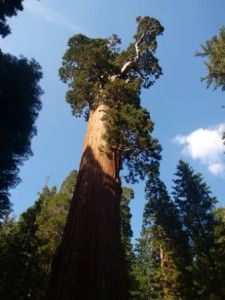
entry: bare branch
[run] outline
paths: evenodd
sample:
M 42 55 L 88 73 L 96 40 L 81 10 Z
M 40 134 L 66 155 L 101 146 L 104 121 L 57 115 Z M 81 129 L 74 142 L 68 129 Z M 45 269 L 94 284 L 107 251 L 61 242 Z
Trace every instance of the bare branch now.
M 154 32 L 156 29 L 156 27 L 153 27 L 146 32 L 142 34 L 140 38 L 138 39 L 134 45 L 135 51 L 135 57 L 128 61 L 124 63 L 124 64 L 121 69 L 120 74 L 114 75 L 110 77 L 110 80 L 113 81 L 117 78 L 121 76 L 122 75 L 126 74 L 131 68 L 135 66 L 140 58 L 140 46 L 146 38 L 151 36 Z
M 142 35 L 139 40 L 135 43 L 135 46 L 134 44 L 136 54 L 134 58 L 131 60 L 125 63 L 121 69 L 121 75 L 126 73 L 130 68 L 136 64 L 140 57 L 140 50 L 139 46 L 142 42 L 144 40 L 145 34 L 142 34 Z

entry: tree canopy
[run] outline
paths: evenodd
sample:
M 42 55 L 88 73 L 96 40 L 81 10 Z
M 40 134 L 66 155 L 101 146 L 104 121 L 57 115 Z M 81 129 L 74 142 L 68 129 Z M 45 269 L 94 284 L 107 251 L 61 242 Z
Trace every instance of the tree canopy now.
M 221 27 L 219 34 L 214 36 L 210 39 L 203 45 L 202 44 L 202 49 L 201 51 L 196 53 L 197 56 L 205 57 L 207 59 L 205 62 L 206 68 L 207 66 L 208 74 L 202 79 L 207 81 L 207 87 L 212 86 L 216 89 L 217 88 L 221 88 L 223 92 L 224 90 L 225 92 L 225 27 Z
M 0 35 L 3 37 L 7 36 L 11 31 L 9 25 L 7 25 L 7 17 L 9 17 L 16 16 L 18 12 L 23 10 L 23 6 L 22 4 L 23 0 L 1 0 L 0 3 Z
M 10 210 L 9 195 L 9 189 L 15 187 L 20 180 L 18 175 L 20 165 L 32 154 L 31 147 L 31 139 L 37 132 L 35 124 L 36 119 L 41 108 L 41 102 L 40 98 L 42 91 L 39 85 L 39 82 L 42 76 L 41 67 L 35 60 L 28 60 L 23 57 L 19 58 L 19 59 L 9 54 L 5 54 L 0 51 L 0 103 L 1 107 L 0 114 L 0 138 L 1 142 L 0 149 L 0 220 L 4 214 Z

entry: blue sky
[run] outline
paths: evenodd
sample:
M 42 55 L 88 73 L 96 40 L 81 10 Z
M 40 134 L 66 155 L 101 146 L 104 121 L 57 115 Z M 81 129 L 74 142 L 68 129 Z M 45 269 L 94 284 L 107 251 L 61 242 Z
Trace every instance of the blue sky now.
M 68 38 L 77 33 L 83 33 L 92 37 L 107 37 L 114 33 L 119 34 L 125 47 L 131 40 L 136 28 L 135 17 L 148 15 L 159 19 L 165 29 L 164 35 L 159 38 L 157 55 L 163 69 L 164 74 L 152 88 L 142 91 L 142 103 L 150 112 L 155 124 L 154 136 L 158 138 L 163 148 L 161 168 L 162 178 L 170 189 L 177 162 L 181 157 L 191 163 L 195 170 L 203 173 L 214 194 L 218 197 L 219 203 L 225 205 L 225 171 L 224 148 L 220 139 L 225 126 L 224 93 L 207 89 L 200 79 L 206 72 L 202 58 L 196 58 L 194 54 L 206 40 L 216 33 L 225 23 L 225 0 L 187 0 L 129 0 L 118 1 L 88 0 L 66 1 L 44 0 L 38 2 L 34 0 L 24 0 L 25 10 L 9 22 L 13 33 L 4 39 L 0 39 L 0 46 L 2 50 L 18 56 L 22 54 L 29 58 L 34 57 L 42 66 L 44 75 L 41 85 L 45 92 L 42 98 L 43 108 L 37 121 L 38 135 L 33 139 L 32 146 L 34 154 L 21 168 L 20 174 L 22 182 L 11 192 L 15 215 L 18 215 L 35 201 L 39 192 L 49 176 L 49 185 L 59 185 L 72 169 L 78 169 L 86 125 L 83 119 L 76 119 L 71 114 L 69 105 L 65 101 L 66 86 L 59 80 L 58 73 L 62 56 L 65 51 Z M 135 239 L 137 237 L 141 226 L 144 201 L 144 183 L 133 186 L 136 195 L 131 205 L 133 217 L 132 224 Z

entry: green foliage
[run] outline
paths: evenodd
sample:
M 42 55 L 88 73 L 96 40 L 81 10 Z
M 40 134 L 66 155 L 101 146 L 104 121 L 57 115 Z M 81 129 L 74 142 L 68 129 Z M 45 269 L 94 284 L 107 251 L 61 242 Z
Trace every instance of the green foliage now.
M 54 186 L 51 190 L 47 187 L 44 188 L 35 204 L 22 214 L 17 222 L 6 215 L 4 222 L 0 228 L 0 299 L 9 300 L 17 299 L 22 300 L 28 299 L 39 300 L 44 296 L 49 279 L 51 264 L 54 255 L 62 237 L 64 227 L 77 177 L 77 171 L 73 170 L 66 178 L 63 182 L 58 193 Z M 132 289 L 134 282 L 132 271 L 133 256 L 131 240 L 133 234 L 130 223 L 131 219 L 131 215 L 129 205 L 134 196 L 133 190 L 129 188 L 124 187 L 121 202 L 121 231 L 122 247 L 125 257 L 129 280 L 129 287 Z
M 191 239 L 194 243 L 198 243 L 198 239 L 205 239 L 206 245 L 205 243 L 204 247 L 209 249 L 210 245 L 213 240 L 213 227 L 215 224 L 215 218 L 213 212 L 216 201 L 216 197 L 211 197 L 211 192 L 209 188 L 205 182 L 204 182 L 202 174 L 198 173 L 195 173 L 193 169 L 185 162 L 181 160 L 177 167 L 176 178 L 174 181 L 175 184 L 173 193 L 175 202 L 179 210 L 182 221 Z M 195 228 L 199 228 L 196 233 Z
M 123 187 L 123 189 L 120 206 L 121 222 L 121 239 L 125 254 L 127 257 L 126 261 L 128 262 L 131 260 L 132 254 L 132 248 L 131 239 L 133 235 L 133 232 L 131 228 L 131 219 L 132 215 L 131 214 L 129 205 L 131 200 L 134 198 L 134 193 L 132 189 L 131 188 Z
M 137 283 L 136 288 L 136 299 L 144 300 L 157 299 L 159 300 L 163 298 L 163 294 L 162 289 L 160 278 L 160 264 L 159 260 L 158 253 L 153 246 L 153 241 L 150 237 L 151 235 L 149 231 L 143 229 L 140 237 L 136 246 L 135 253 L 136 251 L 136 257 L 134 267 L 134 272 Z
M 216 267 L 218 271 L 218 276 L 221 283 L 222 293 L 224 296 L 225 294 L 225 208 L 223 207 L 219 207 L 221 208 L 216 209 L 215 214 L 217 220 L 215 228 L 215 237 L 214 254 Z
M 136 293 L 137 297 L 133 299 L 169 299 L 173 300 L 182 299 L 224 299 L 224 285 L 225 281 L 224 270 L 224 261 L 225 257 L 224 236 L 225 231 L 224 222 L 224 209 L 222 208 L 215 210 L 216 199 L 212 196 L 209 188 L 203 179 L 202 175 L 195 172 L 185 161 L 180 161 L 177 167 L 174 190 L 173 192 L 174 200 L 172 201 L 166 190 L 165 186 L 159 177 L 159 173 L 150 173 L 146 185 L 146 198 L 147 202 L 145 206 L 143 218 L 143 226 L 140 238 L 136 247 L 136 257 L 134 267 L 135 278 L 138 283 Z
M 164 29 L 161 25 L 159 21 L 154 18 L 145 16 L 147 17 L 137 17 L 136 20 L 138 25 L 136 33 L 134 36 L 134 42 L 129 45 L 127 49 L 123 50 L 116 58 L 115 62 L 117 66 L 122 67 L 128 61 L 135 61 L 136 54 L 135 44 L 139 45 L 140 53 L 139 57 L 135 63 L 131 64 L 131 67 L 125 77 L 123 74 L 122 78 L 132 80 L 136 78 L 139 78 L 142 87 L 147 88 L 154 84 L 155 80 L 159 78 L 162 74 L 162 70 L 159 65 L 158 60 L 154 55 L 156 51 L 157 47 L 157 42 L 156 38 L 163 33 Z
M 205 62 L 208 72 L 207 76 L 202 79 L 207 81 L 207 87 L 211 86 L 212 85 L 215 89 L 217 88 L 221 88 L 223 92 L 225 89 L 225 27 L 222 27 L 219 32 L 218 36 L 214 36 L 210 39 L 203 45 L 202 46 L 202 51 L 196 53 L 197 56 L 206 57 L 207 57 L 207 61 Z
M 62 66 L 59 72 L 62 81 L 68 84 L 69 89 L 66 96 L 67 101 L 71 104 L 73 115 L 79 116 L 84 113 L 86 117 L 102 103 L 107 107 L 104 119 L 106 123 L 107 130 L 104 137 L 108 150 L 117 151 L 120 158 L 120 166 L 127 165 L 129 173 L 126 177 L 127 181 L 135 182 L 138 175 L 142 180 L 153 164 L 154 166 L 160 158 L 160 147 L 157 140 L 152 137 L 153 123 L 148 112 L 140 107 L 140 93 L 142 87 L 149 88 L 162 73 L 161 68 L 155 55 L 157 44 L 156 37 L 162 33 L 164 29 L 156 19 L 148 17 L 137 17 L 137 31 L 134 37 L 134 41 L 125 50 L 121 51 L 119 47 L 121 41 L 116 35 L 112 35 L 109 39 L 92 39 L 80 34 L 76 35 L 69 40 L 68 44 L 68 48 L 63 58 Z
M 69 173 L 69 174 L 63 182 L 60 188 L 60 193 L 68 194 L 71 198 L 72 198 L 74 191 L 76 183 L 77 177 L 78 174 L 76 170 L 74 170 Z
M 214 250 L 215 240 L 214 231 L 216 224 L 214 213 L 216 198 L 211 196 L 211 192 L 200 173 L 195 173 L 193 169 L 184 161 L 179 161 L 177 168 L 174 190 L 173 194 L 176 205 L 179 211 L 180 218 L 184 229 L 189 238 L 189 242 L 192 252 L 192 270 L 197 297 L 201 299 L 210 299 L 210 297 L 221 297 L 223 298 L 221 288 L 222 285 L 219 279 L 218 272 L 216 267 Z
M 33 206 L 21 215 L 19 221 L 12 225 L 7 235 L 7 243 L 1 245 L 0 254 L 1 252 L 1 268 L 0 279 L 1 283 L 0 294 L 1 299 L 11 300 L 16 299 L 28 299 L 32 292 L 34 281 L 38 282 L 40 269 L 37 263 L 38 258 L 35 254 L 39 244 L 39 240 L 36 236 L 37 227 L 36 222 L 37 216 L 40 211 L 42 202 L 47 194 L 49 194 L 49 190 L 45 189 Z
M 124 97 L 116 97 L 112 100 L 112 94 L 107 92 L 115 78 L 120 78 L 124 83 L 133 81 L 142 83 L 144 87 L 148 87 L 154 82 L 149 79 L 153 76 L 157 79 L 162 73 L 157 60 L 154 56 L 155 51 L 157 46 L 156 37 L 163 32 L 164 29 L 156 19 L 148 17 L 141 18 L 137 18 L 138 25 L 137 32 L 134 38 L 134 42 L 125 50 L 121 52 L 116 48 L 120 43 L 120 39 L 115 35 L 107 39 L 102 39 L 98 38 L 94 39 L 89 38 L 81 34 L 76 35 L 69 39 L 68 48 L 63 58 L 62 66 L 59 72 L 62 81 L 68 84 L 69 90 L 67 93 L 67 101 L 71 104 L 74 115 L 81 115 L 86 107 L 89 111 L 97 105 L 102 102 L 109 101 L 114 107 L 120 102 L 124 101 Z M 126 62 L 135 60 L 135 42 L 140 48 L 137 63 L 131 64 L 129 70 L 124 74 L 121 69 Z M 125 90 L 129 85 L 122 85 L 122 82 L 113 85 L 115 93 L 125 95 L 125 104 L 129 99 L 129 92 L 127 97 L 126 91 L 122 91 L 124 86 Z M 140 92 L 140 84 L 137 84 L 134 97 L 137 98 Z
M 139 107 L 140 105 L 140 99 L 138 91 L 140 88 L 140 80 L 137 78 L 131 81 L 126 82 L 120 78 L 116 78 L 116 79 L 105 84 L 103 91 L 102 89 L 101 97 L 101 101 L 108 106 L 115 109 L 127 104 L 133 105 L 135 107 Z
M 23 0 L 8 0 L 4 1 L 4 0 L 0 2 L 0 34 L 3 38 L 9 34 L 11 32 L 9 27 L 7 24 L 7 19 L 5 18 L 9 17 L 16 16 L 18 12 L 23 10 L 23 6 L 22 4 Z
M 69 39 L 68 48 L 63 58 L 63 62 L 62 67 L 59 72 L 61 78 L 63 82 L 68 83 L 69 89 L 66 98 L 71 105 L 73 114 L 79 116 L 82 114 L 85 108 L 92 109 L 94 105 L 98 105 L 95 101 L 99 102 L 98 99 L 99 90 L 103 84 L 107 82 L 107 77 L 115 73 L 115 67 L 112 63 L 114 55 L 113 51 L 108 46 L 108 39 L 92 39 L 80 34 L 79 34 Z
M 8 190 L 16 186 L 19 181 L 18 172 L 19 174 L 19 166 L 32 154 L 31 147 L 31 140 L 36 133 L 35 121 L 41 108 L 40 96 L 42 91 L 39 85 L 39 81 L 42 76 L 41 69 L 38 63 L 34 60 L 28 60 L 22 57 L 20 59 L 8 54 L 3 54 L 0 50 L 0 85 L 1 103 L 0 118 L 1 122 L 0 131 L 0 137 L 1 143 L 0 147 L 1 151 L 0 162 L 0 218 L 10 210 L 9 195 Z
M 35 204 L 22 214 L 18 222 L 13 223 L 9 228 L 8 223 L 4 224 L 0 232 L 0 238 L 3 242 L 0 247 L 0 270 L 1 268 L 0 277 L 1 286 L 0 291 L 0 298 L 12 300 L 16 299 L 20 300 L 29 299 L 37 300 L 42 299 L 48 282 L 52 258 L 59 244 L 61 238 L 69 207 L 70 201 L 70 195 L 65 193 L 57 193 L 56 188 L 48 189 L 46 186 L 43 190 Z
M 121 230 L 121 239 L 122 247 L 125 259 L 128 278 L 128 288 L 130 296 L 131 297 L 132 297 L 134 292 L 135 280 L 134 273 L 133 269 L 134 257 L 131 240 L 133 233 L 131 226 L 131 220 L 132 214 L 131 214 L 129 205 L 131 200 L 134 198 L 134 193 L 132 189 L 131 188 L 123 187 L 122 190 L 122 195 L 120 204 L 120 208 Z
M 225 208 L 214 209 L 215 198 L 209 196 L 209 189 L 203 180 L 200 174 L 196 174 L 187 163 L 180 161 L 175 181 L 174 194 L 175 202 L 172 201 L 163 182 L 160 180 L 159 173 L 150 173 L 146 185 L 146 203 L 143 216 L 143 225 L 140 237 L 136 246 L 135 256 L 132 249 L 131 239 L 133 234 L 130 222 L 132 217 L 129 205 L 134 196 L 133 189 L 124 186 L 121 201 L 121 240 L 125 258 L 128 275 L 129 299 L 137 300 L 158 299 L 178 300 L 201 299 L 224 299 L 225 265 Z M 54 187 L 50 189 L 45 187 L 32 207 L 28 208 L 17 221 L 6 215 L 0 228 L 0 299 L 8 300 L 23 299 L 41 300 L 44 295 L 48 283 L 52 259 L 61 239 L 64 226 L 77 176 L 77 171 L 72 171 L 63 182 L 59 192 Z M 217 284 L 217 295 L 212 289 L 212 284 Z M 197 215 L 201 217 L 200 223 L 197 222 Z M 201 226 L 205 226 L 203 232 Z
M 50 271 L 51 260 L 60 242 L 63 233 L 64 227 L 70 204 L 71 199 L 69 194 L 65 193 L 55 193 L 45 199 L 45 203 L 43 203 L 42 208 L 39 215 L 38 215 L 36 223 L 38 228 L 36 234 L 38 238 L 39 238 L 41 242 L 39 246 L 38 251 L 41 257 L 45 263 L 48 267 L 48 271 Z
M 154 124 L 151 120 L 147 110 L 140 108 L 136 108 L 132 105 L 126 104 L 119 109 L 115 108 L 111 109 L 110 113 L 105 115 L 104 119 L 106 122 L 107 133 L 104 137 L 107 143 L 112 150 L 120 154 L 121 161 L 125 163 L 129 172 L 125 179 L 128 181 L 135 182 L 138 175 L 142 180 L 148 172 L 158 166 L 158 160 L 161 158 L 160 153 L 161 149 L 157 139 L 154 139 L 151 135 Z
M 187 237 L 183 231 L 175 205 L 171 200 L 164 184 L 160 179 L 158 173 L 154 174 L 150 174 L 146 185 L 146 196 L 147 202 L 145 206 L 143 217 L 143 226 L 142 233 L 137 246 L 137 266 L 139 282 L 140 282 L 141 299 L 191 299 L 191 286 L 189 280 L 188 268 L 191 262 Z

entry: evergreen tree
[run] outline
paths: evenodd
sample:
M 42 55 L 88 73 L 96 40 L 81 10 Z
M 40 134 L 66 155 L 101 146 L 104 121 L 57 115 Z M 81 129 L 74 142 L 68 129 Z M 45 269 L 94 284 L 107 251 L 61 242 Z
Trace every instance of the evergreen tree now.
M 143 218 L 143 226 L 140 240 L 137 249 L 137 262 L 139 271 L 141 294 L 142 299 L 192 299 L 192 294 L 190 275 L 188 269 L 191 263 L 191 259 L 187 237 L 182 229 L 177 210 L 175 206 L 171 200 L 164 184 L 160 179 L 158 174 L 150 174 L 146 186 L 146 196 L 147 202 L 145 206 Z
M 134 272 L 135 278 L 137 282 L 136 287 L 136 294 L 134 299 L 144 300 L 155 299 L 161 300 L 163 296 L 162 288 L 160 278 L 160 265 L 158 253 L 154 245 L 150 228 L 148 230 L 142 229 L 140 237 L 136 245 L 135 252 L 136 256 L 134 266 Z
M 51 188 L 45 187 L 39 197 L 35 204 L 22 214 L 18 222 L 13 222 L 13 220 L 7 218 L 3 224 L 0 233 L 0 239 L 1 243 L 0 248 L 0 298 L 5 300 L 24 299 L 40 300 L 44 295 L 49 278 L 51 262 L 54 254 L 60 242 L 69 208 L 71 197 L 70 193 L 57 192 L 55 187 Z M 65 185 L 68 187 L 67 191 L 70 191 L 70 184 L 74 178 L 73 186 L 75 185 L 76 179 L 74 175 L 77 173 L 73 171 L 64 182 L 61 188 Z
M 68 194 L 71 198 L 72 198 L 74 191 L 77 179 L 77 172 L 78 171 L 74 170 L 69 173 L 69 174 L 63 182 L 60 188 L 60 193 Z
M 4 54 L 0 51 L 0 135 L 0 154 L 0 222 L 2 217 L 10 211 L 9 189 L 15 187 L 20 180 L 18 176 L 19 170 L 19 166 L 32 154 L 31 147 L 31 139 L 36 133 L 35 121 L 41 108 L 40 96 L 42 92 L 38 83 L 42 76 L 41 69 L 37 62 L 34 60 L 28 60 L 22 57 L 18 59 L 12 55 Z
M 32 294 L 32 290 L 39 278 L 39 274 L 40 270 L 38 262 L 39 258 L 37 252 L 40 242 L 36 234 L 38 227 L 36 221 L 37 221 L 37 217 L 41 210 L 41 206 L 46 196 L 47 196 L 56 191 L 51 191 L 47 188 L 45 188 L 34 205 L 21 215 L 19 221 L 13 224 L 7 234 L 0 247 L 1 260 L 0 286 L 0 298 L 5 300 L 24 299 L 29 299 Z
M 77 171 L 72 171 L 63 182 L 58 193 L 55 187 L 50 189 L 46 186 L 40 194 L 38 199 L 33 206 L 27 209 L 21 216 L 18 222 L 12 222 L 14 221 L 7 217 L 0 231 L 0 239 L 1 243 L 0 248 L 0 298 L 5 300 L 24 299 L 40 300 L 44 296 L 49 279 L 50 268 L 53 256 L 60 242 L 71 200 L 71 193 L 75 186 Z
M 189 243 L 192 249 L 193 269 L 194 283 L 199 299 L 210 299 L 210 297 L 218 297 L 218 299 L 224 299 L 222 292 L 214 255 L 214 245 L 215 243 L 214 230 L 216 222 L 215 217 L 213 212 L 216 201 L 216 198 L 211 196 L 211 192 L 200 173 L 195 173 L 193 169 L 185 162 L 181 160 L 178 164 L 177 169 L 174 190 L 173 194 L 176 205 L 179 211 L 180 219 L 181 220 L 185 231 L 189 238 Z
M 216 223 L 215 230 L 215 237 L 214 254 L 216 267 L 218 271 L 219 275 L 218 274 L 221 284 L 222 290 L 222 294 L 225 295 L 225 208 L 221 207 L 216 209 L 214 213 L 217 221 Z
M 131 219 L 132 215 L 130 211 L 130 205 L 129 207 L 130 202 L 134 197 L 134 193 L 132 189 L 131 188 L 123 187 L 122 189 L 122 193 L 120 205 L 121 228 L 121 239 L 122 247 L 125 259 L 126 269 L 128 277 L 128 283 L 129 297 L 133 299 L 136 293 L 136 285 L 137 285 L 133 268 L 134 263 L 134 259 L 133 246 L 131 240 L 133 233 L 131 226 Z
M 23 0 L 1 0 L 0 3 L 0 35 L 3 37 L 7 36 L 10 32 L 11 32 L 9 27 L 7 24 L 7 19 L 5 18 L 9 17 L 16 16 L 18 12 L 23 10 L 23 6 L 22 4 Z
M 221 88 L 223 92 L 225 89 L 225 36 L 225 27 L 221 27 L 219 34 L 214 36 L 210 39 L 203 45 L 202 46 L 202 51 L 195 54 L 198 56 L 205 57 L 208 59 L 205 63 L 206 67 L 207 67 L 208 73 L 202 80 L 206 80 L 208 88 L 211 84 L 214 88 Z
M 156 37 L 163 33 L 163 28 L 156 19 L 148 17 L 138 17 L 137 21 L 138 25 L 134 40 L 126 50 L 120 51 L 119 47 L 120 39 L 115 35 L 108 39 L 97 38 L 93 39 L 80 34 L 76 35 L 69 40 L 68 47 L 63 59 L 63 65 L 60 71 L 61 79 L 68 84 L 69 88 L 66 98 L 70 104 L 74 115 L 79 116 L 84 113 L 88 121 L 88 127 L 76 187 L 61 244 L 53 261 L 51 281 L 46 299 L 104 299 L 127 299 L 126 277 L 124 267 L 120 237 L 120 220 L 119 213 L 121 194 L 121 188 L 119 172 L 125 164 L 128 169 L 127 180 L 134 182 L 138 176 L 142 179 L 145 175 L 160 158 L 160 147 L 156 139 L 151 136 L 153 125 L 148 112 L 140 106 L 140 91 L 142 87 L 149 88 L 162 73 L 161 69 L 155 56 L 157 46 Z

